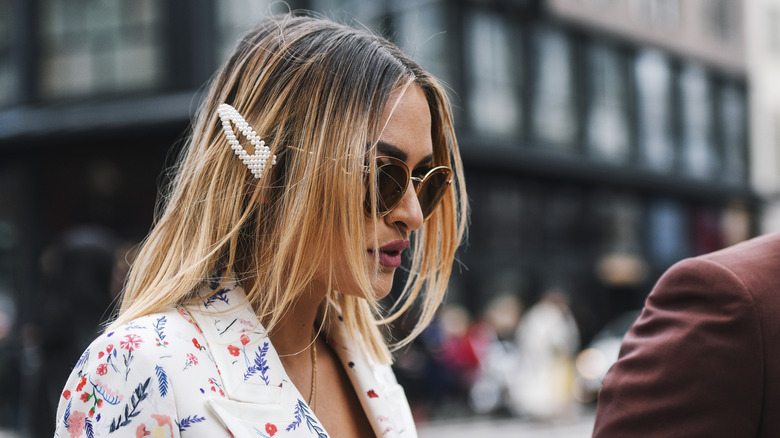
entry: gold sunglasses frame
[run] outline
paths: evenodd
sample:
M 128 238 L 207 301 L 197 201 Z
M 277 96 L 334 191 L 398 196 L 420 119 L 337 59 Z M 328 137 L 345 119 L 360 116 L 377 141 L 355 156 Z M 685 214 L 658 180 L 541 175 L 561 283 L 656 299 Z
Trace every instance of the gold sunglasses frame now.
M 404 161 L 392 156 L 376 156 L 376 164 L 377 173 L 382 167 L 389 166 L 398 166 L 404 169 L 407 179 L 406 183 L 403 187 L 404 191 L 392 205 L 388 206 L 382 211 L 377 211 L 377 217 L 384 217 L 397 207 L 405 194 L 408 187 L 408 182 L 411 181 L 419 203 L 419 196 L 421 188 L 424 186 L 425 181 L 429 179 L 431 175 L 443 171 L 446 173 L 446 180 L 442 188 L 442 194 L 438 198 L 428 213 L 423 215 L 423 219 L 426 220 L 432 215 L 439 203 L 443 195 L 453 182 L 452 177 L 452 169 L 447 166 L 437 166 L 428 170 L 424 176 L 420 177 L 413 176 L 409 168 Z M 371 207 L 367 201 L 365 211 L 367 216 L 371 216 Z M 421 210 L 424 207 L 420 204 Z

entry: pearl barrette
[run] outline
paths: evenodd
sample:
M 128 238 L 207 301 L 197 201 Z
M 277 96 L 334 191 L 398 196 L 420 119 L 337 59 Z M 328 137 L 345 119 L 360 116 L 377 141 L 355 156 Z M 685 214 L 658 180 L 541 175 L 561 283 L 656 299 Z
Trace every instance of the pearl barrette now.
M 269 158 L 272 158 L 271 163 L 272 167 L 276 162 L 276 156 L 271 154 L 270 149 L 254 130 L 238 112 L 235 108 L 228 104 L 222 103 L 218 108 L 218 113 L 221 120 L 223 128 L 231 148 L 241 160 L 249 169 L 256 179 L 260 179 L 265 170 Z M 239 142 L 231 124 L 232 121 L 235 124 L 239 131 L 245 138 L 249 140 L 253 147 L 254 153 L 250 155 Z

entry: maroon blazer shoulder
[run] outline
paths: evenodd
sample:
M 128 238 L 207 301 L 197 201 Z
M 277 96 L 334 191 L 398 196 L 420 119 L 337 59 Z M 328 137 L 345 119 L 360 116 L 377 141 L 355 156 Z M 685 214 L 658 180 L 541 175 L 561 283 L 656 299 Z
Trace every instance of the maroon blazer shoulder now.
M 662 276 L 649 296 L 642 314 L 624 339 L 619 358 L 605 378 L 600 396 L 593 437 L 776 437 L 780 434 L 780 338 L 780 232 L 756 238 L 717 252 L 678 262 Z

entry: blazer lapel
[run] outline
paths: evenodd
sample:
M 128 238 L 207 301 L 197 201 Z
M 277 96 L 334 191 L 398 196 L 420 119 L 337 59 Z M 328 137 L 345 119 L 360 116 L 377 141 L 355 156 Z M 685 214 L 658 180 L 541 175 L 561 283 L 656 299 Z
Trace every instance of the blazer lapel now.
M 198 290 L 198 301 L 186 308 L 201 329 L 220 376 L 226 398 L 213 396 L 207 402 L 212 411 L 236 438 L 272 436 L 278 431 L 285 437 L 302 436 L 324 438 L 328 437 L 321 424 L 285 371 L 277 353 L 247 300 L 243 289 L 232 279 L 228 279 L 220 288 L 219 280 L 211 281 Z
M 416 429 L 409 405 L 402 387 L 398 384 L 390 365 L 377 364 L 367 358 L 349 337 L 340 314 L 335 321 L 331 321 L 327 328 L 328 341 L 338 355 L 357 394 L 361 404 L 370 422 L 377 437 L 387 438 L 394 437 L 413 438 L 417 437 Z

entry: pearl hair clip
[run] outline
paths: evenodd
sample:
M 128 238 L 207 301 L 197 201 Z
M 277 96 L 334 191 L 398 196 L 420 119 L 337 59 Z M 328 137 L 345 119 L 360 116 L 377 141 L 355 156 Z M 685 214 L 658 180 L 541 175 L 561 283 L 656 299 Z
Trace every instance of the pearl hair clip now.
M 272 157 L 271 166 L 276 165 L 276 155 L 271 156 L 270 148 L 260 138 L 255 131 L 238 112 L 235 108 L 228 104 L 223 103 L 219 106 L 217 111 L 222 122 L 222 126 L 229 143 L 234 152 L 249 169 L 256 179 L 260 179 L 265 170 L 269 157 Z M 254 153 L 250 156 L 239 142 L 231 124 L 232 121 L 243 136 L 249 140 L 254 149 Z

